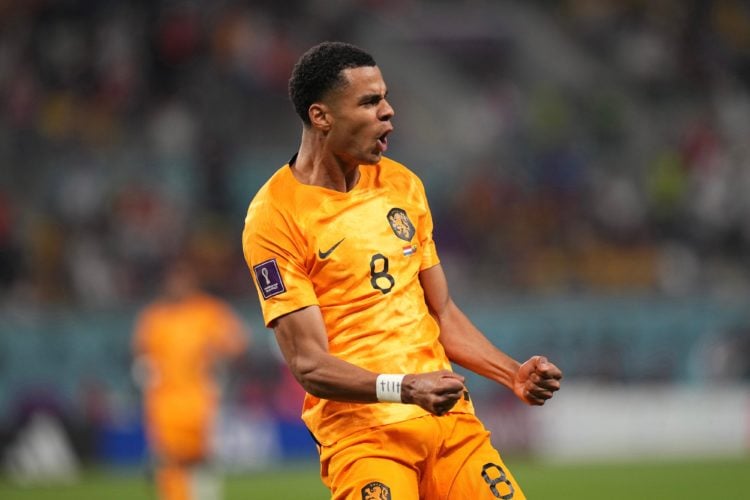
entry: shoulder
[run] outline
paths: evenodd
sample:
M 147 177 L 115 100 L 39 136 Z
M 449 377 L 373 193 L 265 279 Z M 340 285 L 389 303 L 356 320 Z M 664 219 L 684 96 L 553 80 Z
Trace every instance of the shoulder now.
M 379 163 L 379 167 L 389 175 L 394 176 L 402 176 L 419 180 L 419 177 L 411 170 L 405 165 L 390 158 L 386 157 L 382 157 Z
M 255 209 L 261 208 L 268 204 L 273 204 L 282 201 L 286 198 L 280 195 L 289 190 L 289 184 L 288 165 L 284 165 L 275 172 L 261 187 L 252 199 L 249 206 L 249 211 Z
M 424 195 L 424 186 L 420 177 L 405 165 L 389 158 L 383 157 L 379 163 L 380 172 L 383 178 L 387 179 L 387 183 L 404 193 L 417 192 Z
M 258 191 L 249 204 L 245 220 L 245 227 L 254 227 L 267 224 L 273 225 L 276 218 L 286 208 L 284 208 L 290 197 L 289 195 L 292 187 L 288 178 L 292 176 L 287 173 L 288 165 L 286 165 L 275 172 Z

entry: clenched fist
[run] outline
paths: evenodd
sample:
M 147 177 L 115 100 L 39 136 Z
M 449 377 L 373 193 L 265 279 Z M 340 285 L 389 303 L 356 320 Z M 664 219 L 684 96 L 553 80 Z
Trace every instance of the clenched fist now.
M 542 405 L 553 396 L 553 393 L 560 389 L 560 381 L 562 378 L 562 372 L 557 366 L 550 362 L 543 356 L 534 356 L 521 365 L 515 376 L 512 388 L 515 394 L 526 403 L 533 405 Z
M 436 415 L 442 415 L 449 411 L 463 395 L 465 389 L 463 376 L 447 370 L 438 371 L 420 374 L 407 374 L 402 381 L 401 394 L 402 402 L 415 404 Z

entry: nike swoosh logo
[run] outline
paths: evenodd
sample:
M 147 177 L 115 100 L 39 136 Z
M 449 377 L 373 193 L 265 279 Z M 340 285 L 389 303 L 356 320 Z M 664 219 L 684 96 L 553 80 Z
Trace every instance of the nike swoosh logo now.
M 334 244 L 331 248 L 324 252 L 319 249 L 318 251 L 318 255 L 321 260 L 326 258 L 343 242 L 345 238 L 343 238 Z

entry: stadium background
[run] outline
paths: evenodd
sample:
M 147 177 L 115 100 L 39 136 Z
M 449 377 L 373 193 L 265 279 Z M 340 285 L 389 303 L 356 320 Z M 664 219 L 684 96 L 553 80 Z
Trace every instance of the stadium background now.
M 541 1 L 295 0 L 285 1 L 7 1 L 0 2 L 0 440 L 5 480 L 23 483 L 66 474 L 64 453 L 45 432 L 66 437 L 78 465 L 124 469 L 144 463 L 138 392 L 130 375 L 129 338 L 135 311 L 152 296 L 159 270 L 176 250 L 189 248 L 211 289 L 232 301 L 256 331 L 248 368 L 228 381 L 219 440 L 223 466 L 240 473 L 314 461 L 314 450 L 297 417 L 301 392 L 281 364 L 258 313 L 257 298 L 241 255 L 239 238 L 247 203 L 260 184 L 296 150 L 300 126 L 285 95 L 292 62 L 309 46 L 324 39 L 345 39 L 371 50 L 385 74 L 396 115 L 389 155 L 413 168 L 425 181 L 436 223 L 436 237 L 456 300 L 496 343 L 517 358 L 544 351 L 566 371 L 566 389 L 543 410 L 524 408 L 504 391 L 472 378 L 473 397 L 505 455 L 561 462 L 640 459 L 644 457 L 747 457 L 750 446 L 750 266 L 750 8 L 740 0 L 638 1 L 593 0 Z

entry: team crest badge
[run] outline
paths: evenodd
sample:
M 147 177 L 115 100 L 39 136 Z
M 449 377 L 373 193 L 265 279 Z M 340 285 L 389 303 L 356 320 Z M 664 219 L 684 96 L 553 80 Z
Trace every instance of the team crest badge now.
M 415 228 L 404 210 L 400 208 L 393 208 L 388 212 L 387 217 L 388 221 L 395 235 L 399 238 L 406 241 L 411 241 L 415 233 Z
M 387 485 L 379 482 L 371 482 L 363 487 L 361 491 L 362 495 L 362 500 L 392 500 L 390 489 Z

